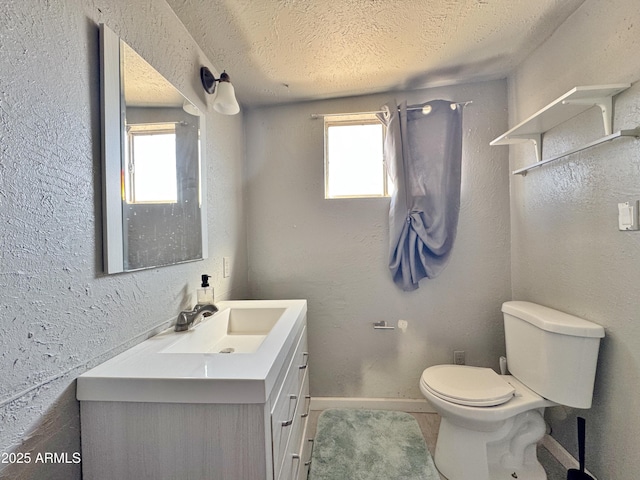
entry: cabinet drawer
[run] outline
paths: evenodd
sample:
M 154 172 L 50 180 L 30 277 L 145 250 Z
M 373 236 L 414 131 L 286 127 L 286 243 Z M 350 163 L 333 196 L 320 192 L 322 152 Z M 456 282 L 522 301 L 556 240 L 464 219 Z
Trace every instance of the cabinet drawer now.
M 306 377 L 308 355 L 306 350 L 307 346 L 305 330 L 302 335 L 290 363 L 281 389 L 273 404 L 271 415 L 271 426 L 274 473 L 274 478 L 277 478 L 283 458 L 299 405 L 304 405 L 300 408 L 306 408 L 307 403 L 301 397 L 303 381 Z
M 306 437 L 304 434 L 301 444 L 300 449 L 302 453 L 301 458 L 301 465 L 298 471 L 297 480 L 307 480 L 308 478 L 311 465 L 311 461 L 313 448 L 313 444 L 314 440 Z M 305 432 L 306 434 L 306 427 Z
M 308 375 L 304 375 L 303 382 L 300 392 L 300 400 L 295 413 L 295 417 L 280 472 L 275 476 L 280 480 L 297 480 L 307 468 L 303 455 L 304 441 L 304 434 L 306 427 L 310 406 L 309 388 Z

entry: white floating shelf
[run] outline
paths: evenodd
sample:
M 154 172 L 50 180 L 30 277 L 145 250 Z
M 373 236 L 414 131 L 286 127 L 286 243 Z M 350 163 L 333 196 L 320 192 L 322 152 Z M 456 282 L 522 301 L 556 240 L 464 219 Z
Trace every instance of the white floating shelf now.
M 605 136 L 612 135 L 612 97 L 630 87 L 630 84 L 614 84 L 610 85 L 584 86 L 575 87 L 571 90 L 491 142 L 490 145 L 506 145 L 527 142 L 533 142 L 536 148 L 536 160 L 541 163 L 542 145 L 542 134 L 556 126 L 561 124 L 595 106 L 599 106 L 602 112 Z

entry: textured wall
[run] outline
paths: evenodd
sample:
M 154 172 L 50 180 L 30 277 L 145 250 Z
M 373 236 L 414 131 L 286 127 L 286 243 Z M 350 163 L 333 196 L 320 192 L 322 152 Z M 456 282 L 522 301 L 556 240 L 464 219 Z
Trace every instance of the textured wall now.
M 257 109 L 246 114 L 248 186 L 250 283 L 252 296 L 259 298 L 303 297 L 309 300 L 309 348 L 313 359 L 312 396 L 322 396 L 422 398 L 417 383 L 424 367 L 452 361 L 453 349 L 467 350 L 468 363 L 497 367 L 497 357 L 504 352 L 500 303 L 510 298 L 508 150 L 489 147 L 488 142 L 506 128 L 506 81 L 490 82 L 397 94 L 397 98 L 414 103 L 439 98 L 474 101 L 464 112 L 463 179 L 459 230 L 450 263 L 438 279 L 423 280 L 419 290 L 407 294 L 394 285 L 387 267 L 388 235 L 387 231 L 389 199 L 324 200 L 323 121 L 310 119 L 310 113 L 375 111 L 393 95 L 389 94 Z M 395 324 L 400 318 L 410 321 L 407 333 L 372 330 L 372 323 L 383 319 Z
M 0 15 L 0 213 L 0 372 L 0 452 L 79 452 L 79 425 L 74 378 L 83 371 L 149 336 L 152 330 L 174 320 L 177 313 L 196 300 L 191 297 L 201 273 L 210 272 L 219 297 L 246 296 L 246 235 L 242 213 L 242 117 L 222 117 L 212 111 L 207 115 L 207 141 L 210 260 L 116 276 L 101 275 L 101 227 L 99 70 L 98 23 L 105 22 L 202 109 L 206 106 L 197 71 L 201 63 L 211 65 L 164 1 L 132 2 L 121 0 L 61 0 L 57 1 L 5 0 Z M 0 478 L 29 478 L 68 479 L 79 478 L 79 465 L 1 465 Z M 235 277 L 221 279 L 222 256 L 233 257 Z
M 512 273 L 514 298 L 538 302 L 591 320 L 604 326 L 607 333 L 601 349 L 592 410 L 571 412 L 561 408 L 550 409 L 547 416 L 553 426 L 553 435 L 576 456 L 575 417 L 579 413 L 587 418 L 587 466 L 598 478 L 625 479 L 637 478 L 640 465 L 637 449 L 637 433 L 640 429 L 640 418 L 636 413 L 640 407 L 640 319 L 638 314 L 640 274 L 640 232 L 620 232 L 617 228 L 617 202 L 640 200 L 640 141 L 622 139 L 592 149 L 531 172 L 525 178 L 512 176 Z M 588 1 L 516 70 L 510 81 L 510 123 L 515 124 L 575 86 L 637 81 L 640 76 L 640 11 L 636 0 Z M 546 156 L 587 142 L 603 135 L 599 112 L 595 108 L 548 133 L 545 140 Z M 635 84 L 615 99 L 614 130 L 640 125 L 640 85 Z M 511 167 L 520 167 L 536 161 L 531 146 L 512 148 Z

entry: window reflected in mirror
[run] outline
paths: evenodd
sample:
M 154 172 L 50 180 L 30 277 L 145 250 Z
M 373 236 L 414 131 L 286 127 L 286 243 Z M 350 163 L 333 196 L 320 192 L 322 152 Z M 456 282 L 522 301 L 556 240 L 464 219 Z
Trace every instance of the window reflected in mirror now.
M 161 124 L 128 125 L 125 155 L 127 162 L 127 173 L 125 177 L 125 201 L 130 204 L 139 203 L 177 203 L 177 189 L 176 146 L 176 131 L 175 124 Z

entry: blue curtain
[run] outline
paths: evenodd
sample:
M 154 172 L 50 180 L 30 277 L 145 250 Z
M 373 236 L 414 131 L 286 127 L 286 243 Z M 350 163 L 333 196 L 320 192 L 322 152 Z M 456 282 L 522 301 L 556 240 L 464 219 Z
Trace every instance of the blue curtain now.
M 389 216 L 390 238 L 389 267 L 395 283 L 405 291 L 417 290 L 421 278 L 433 278 L 440 274 L 448 262 L 456 234 L 460 202 L 462 142 L 462 107 L 450 101 L 437 100 L 408 108 L 405 101 L 399 106 L 393 101 L 384 106 L 380 119 L 386 126 L 384 149 L 389 175 L 397 188 L 392 196 Z

